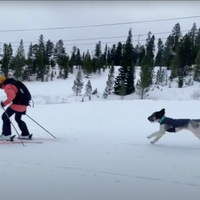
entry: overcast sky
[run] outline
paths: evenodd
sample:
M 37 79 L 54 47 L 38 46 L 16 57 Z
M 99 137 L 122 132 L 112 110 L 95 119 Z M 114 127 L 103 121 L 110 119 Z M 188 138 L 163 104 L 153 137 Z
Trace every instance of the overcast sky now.
M 50 28 L 74 26 L 124 22 L 130 22 L 146 20 L 152 20 L 200 15 L 199 9 L 200 7 L 200 1 L 139 1 L 141 2 L 133 1 L 31 1 L 0 1 L 0 30 L 32 29 L 43 28 Z M 11 42 L 15 51 L 21 39 L 23 39 L 26 52 L 30 42 L 36 43 L 38 41 L 39 35 L 43 34 L 46 42 L 49 39 L 53 41 L 58 41 L 59 39 L 68 40 L 90 38 L 94 38 L 124 36 L 120 38 L 99 39 L 80 41 L 65 41 L 66 51 L 71 55 L 71 48 L 76 45 L 82 52 L 88 49 L 91 51 L 94 50 L 95 45 L 100 39 L 102 42 L 102 46 L 104 49 L 104 45 L 107 41 L 109 46 L 120 41 L 125 41 L 128 34 L 129 28 L 132 28 L 133 39 L 133 43 L 135 46 L 139 34 L 147 34 L 150 30 L 155 35 L 156 39 L 160 37 L 165 41 L 166 37 L 171 33 L 165 34 L 155 34 L 161 32 L 171 32 L 174 25 L 179 22 L 182 30 L 190 30 L 195 21 L 199 29 L 200 25 L 200 18 L 194 18 L 196 19 L 175 20 L 171 21 L 159 22 L 144 23 L 114 26 L 86 28 L 39 31 L 13 32 L 0 32 L 0 42 L 2 43 Z M 144 43 L 147 36 L 140 36 L 140 43 Z M 79 45 L 84 43 L 88 45 Z

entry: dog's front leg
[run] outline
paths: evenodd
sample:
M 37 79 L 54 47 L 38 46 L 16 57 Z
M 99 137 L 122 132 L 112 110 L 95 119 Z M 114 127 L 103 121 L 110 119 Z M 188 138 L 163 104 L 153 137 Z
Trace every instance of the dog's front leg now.
M 160 132 L 154 140 L 149 143 L 153 144 L 157 142 L 158 142 L 158 140 L 166 133 L 164 132 Z
M 164 123 L 163 125 L 160 125 L 159 131 L 155 132 L 148 136 L 146 137 L 149 139 L 153 137 L 157 137 L 152 141 L 150 143 L 154 144 L 155 143 L 165 134 L 166 130 Z
M 159 135 L 160 131 L 157 131 L 153 133 L 146 137 L 149 139 L 153 137 L 157 137 L 155 136 Z

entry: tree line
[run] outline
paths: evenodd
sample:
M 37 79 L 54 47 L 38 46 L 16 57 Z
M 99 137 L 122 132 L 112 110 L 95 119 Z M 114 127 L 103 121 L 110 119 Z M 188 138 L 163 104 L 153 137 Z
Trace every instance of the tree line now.
M 127 39 L 125 43 L 119 42 L 110 46 L 106 45 L 104 49 L 102 49 L 100 40 L 95 46 L 95 49 L 93 54 L 88 50 L 82 53 L 78 47 L 73 46 L 71 56 L 65 51 L 64 42 L 60 39 L 55 45 L 51 40 L 45 41 L 43 35 L 40 35 L 37 44 L 30 44 L 27 56 L 25 53 L 23 41 L 22 39 L 14 56 L 13 53 L 12 44 L 3 44 L 3 53 L 1 61 L 1 70 L 5 73 L 6 77 L 11 69 L 14 73 L 15 78 L 24 81 L 30 81 L 32 76 L 36 76 L 36 80 L 47 81 L 55 76 L 65 79 L 68 78 L 69 73 L 73 73 L 74 66 L 75 66 L 82 71 L 86 78 L 88 78 L 94 73 L 100 73 L 110 67 L 110 71 L 106 85 L 112 85 L 105 89 L 104 95 L 105 97 L 112 92 L 112 87 L 115 94 L 120 95 L 127 95 L 138 91 L 142 97 L 153 83 L 156 76 L 156 83 L 162 82 L 164 74 L 162 66 L 165 66 L 171 70 L 171 74 L 170 79 L 178 78 L 178 86 L 183 87 L 184 77 L 192 73 L 193 79 L 196 81 L 200 81 L 200 28 L 197 28 L 196 23 L 194 23 L 190 31 L 183 35 L 181 31 L 181 27 L 179 23 L 174 25 L 171 33 L 167 38 L 165 44 L 160 37 L 157 42 L 159 43 L 155 44 L 155 36 L 150 31 L 147 35 L 145 44 L 138 43 L 137 45 L 133 46 L 132 41 L 132 30 L 129 28 Z M 137 65 L 141 67 L 139 80 L 135 84 L 135 71 Z M 119 73 L 114 80 L 112 72 L 114 66 L 120 66 Z M 59 68 L 59 74 L 55 74 L 53 70 L 57 64 Z M 160 66 L 160 69 L 156 75 L 154 70 L 155 66 Z M 155 50 L 156 44 L 157 46 L 157 53 Z

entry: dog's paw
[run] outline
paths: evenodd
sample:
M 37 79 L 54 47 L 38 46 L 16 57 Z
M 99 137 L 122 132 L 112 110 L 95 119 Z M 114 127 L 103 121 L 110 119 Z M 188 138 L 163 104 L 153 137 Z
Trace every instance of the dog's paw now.
M 147 139 L 150 139 L 151 137 L 152 136 L 147 136 Z
M 156 142 L 152 141 L 149 143 L 153 144 Z

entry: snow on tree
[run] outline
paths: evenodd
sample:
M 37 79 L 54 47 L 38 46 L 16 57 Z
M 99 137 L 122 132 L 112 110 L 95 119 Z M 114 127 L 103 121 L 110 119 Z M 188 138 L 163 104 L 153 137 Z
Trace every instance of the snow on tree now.
M 161 67 L 160 66 L 156 74 L 156 84 L 158 85 L 162 84 L 161 85 L 164 83 L 165 79 L 165 69 Z
M 92 86 L 90 81 L 89 79 L 85 87 L 85 95 L 89 97 L 89 100 L 91 100 Z
M 144 99 L 148 97 L 150 95 L 148 93 L 150 89 L 149 87 L 144 87 L 142 81 L 140 80 L 138 80 L 136 86 L 136 94 L 138 94 L 142 100 L 143 99 Z
M 74 81 L 74 85 L 73 85 L 72 89 L 76 95 L 76 96 L 80 95 L 84 85 L 84 83 L 82 79 L 82 74 L 80 69 L 77 73 L 76 77 Z
M 54 75 L 53 69 L 51 72 L 51 81 L 53 81 Z
M 110 71 L 109 69 L 108 79 L 106 83 L 106 89 L 108 93 L 108 94 L 112 94 L 111 93 L 114 87 L 114 66 L 111 66 Z
M 151 77 L 149 75 L 149 63 L 145 61 L 149 61 L 148 60 L 144 58 L 144 60 L 143 60 L 139 76 L 140 77 L 138 81 L 137 80 L 136 89 L 136 93 L 141 97 L 139 98 L 143 99 L 149 96 L 148 94 L 150 87 Z
M 123 100 L 125 95 L 126 95 L 125 81 L 124 83 L 123 79 L 120 84 L 120 94 L 119 92 L 121 100 Z
M 194 68 L 193 71 L 193 77 L 194 81 L 196 81 L 200 82 L 200 50 L 199 50 L 195 60 L 195 64 L 193 68 Z
M 103 98 L 106 99 L 108 96 L 108 88 L 106 87 L 103 94 Z

